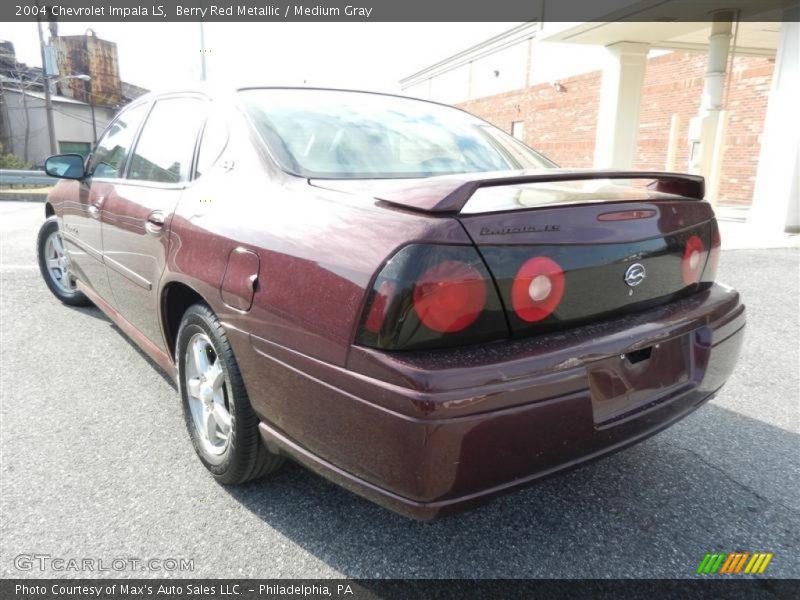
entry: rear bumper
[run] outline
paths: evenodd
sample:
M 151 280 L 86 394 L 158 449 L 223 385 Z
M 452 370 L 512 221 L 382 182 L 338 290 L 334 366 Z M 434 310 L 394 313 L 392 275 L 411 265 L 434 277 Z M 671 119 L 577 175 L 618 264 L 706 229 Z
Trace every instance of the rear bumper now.
M 736 292 L 717 284 L 705 292 L 634 316 L 551 335 L 471 349 L 409 354 L 387 354 L 354 347 L 346 369 L 317 361 L 251 335 L 234 343 L 253 403 L 262 420 L 261 431 L 266 443 L 351 490 L 396 511 L 422 520 L 465 509 L 491 496 L 626 447 L 664 429 L 705 402 L 724 384 L 734 367 L 743 338 L 744 308 Z M 630 352 L 645 349 L 651 356 L 633 364 Z

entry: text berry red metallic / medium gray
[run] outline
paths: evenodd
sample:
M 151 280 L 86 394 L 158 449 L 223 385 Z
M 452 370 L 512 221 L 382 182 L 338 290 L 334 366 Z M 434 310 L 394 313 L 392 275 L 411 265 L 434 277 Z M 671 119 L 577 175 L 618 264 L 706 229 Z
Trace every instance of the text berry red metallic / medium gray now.
M 736 291 L 714 282 L 721 238 L 700 177 L 672 173 L 563 170 L 505 133 L 461 111 L 433 103 L 388 95 L 313 89 L 258 88 L 221 95 L 194 90 L 143 97 L 128 107 L 110 124 L 86 163 L 76 154 L 48 158 L 47 172 L 62 179 L 49 196 L 39 243 L 40 268 L 53 294 L 69 304 L 93 302 L 163 368 L 178 378 L 187 428 L 200 459 L 220 483 L 241 483 L 272 471 L 288 456 L 357 493 L 404 514 L 425 520 L 468 507 L 489 497 L 632 444 L 672 424 L 712 397 L 731 375 L 743 338 L 745 311 Z

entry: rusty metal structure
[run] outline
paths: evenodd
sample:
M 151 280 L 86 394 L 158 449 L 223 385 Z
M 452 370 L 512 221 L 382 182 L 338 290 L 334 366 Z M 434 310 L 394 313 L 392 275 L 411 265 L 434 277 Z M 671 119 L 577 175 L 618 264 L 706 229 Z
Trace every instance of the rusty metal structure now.
M 86 35 L 52 37 L 50 41 L 57 53 L 57 61 L 60 76 L 88 74 L 92 79 L 87 82 L 77 79 L 62 80 L 57 84 L 61 95 L 96 105 L 117 106 L 123 103 L 122 87 L 119 72 L 117 49 L 116 43 L 101 39 L 92 30 L 88 30 Z

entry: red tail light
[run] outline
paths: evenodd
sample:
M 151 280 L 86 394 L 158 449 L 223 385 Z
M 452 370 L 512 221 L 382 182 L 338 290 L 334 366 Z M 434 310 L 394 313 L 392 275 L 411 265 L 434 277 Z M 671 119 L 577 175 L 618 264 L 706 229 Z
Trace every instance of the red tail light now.
M 364 326 L 367 330 L 375 334 L 379 333 L 384 322 L 389 305 L 397 289 L 396 283 L 389 280 L 384 280 L 375 292 L 374 299 L 365 319 Z
M 517 315 L 526 322 L 535 322 L 543 320 L 555 310 L 563 297 L 564 289 L 564 273 L 561 267 L 552 259 L 544 256 L 538 256 L 528 260 L 521 266 L 514 279 L 511 292 L 512 305 Z
M 687 240 L 685 246 L 682 262 L 682 274 L 683 280 L 686 285 L 692 285 L 699 281 L 706 262 L 705 246 L 699 235 L 692 235 Z
M 415 312 L 424 325 L 434 331 L 448 333 L 460 331 L 474 323 L 486 305 L 486 284 L 480 273 L 467 263 L 449 260 L 438 264 L 426 270 L 417 281 L 414 287 L 413 298 Z
M 388 261 L 377 277 L 369 294 L 356 341 L 361 344 L 386 350 L 399 350 L 442 347 L 471 344 L 507 338 L 509 334 L 506 318 L 495 285 L 475 247 L 427 244 L 413 244 L 402 249 Z
M 711 243 L 707 264 L 702 278 L 706 281 L 715 281 L 718 268 L 721 246 L 721 237 L 718 228 L 715 227 L 712 232 Z

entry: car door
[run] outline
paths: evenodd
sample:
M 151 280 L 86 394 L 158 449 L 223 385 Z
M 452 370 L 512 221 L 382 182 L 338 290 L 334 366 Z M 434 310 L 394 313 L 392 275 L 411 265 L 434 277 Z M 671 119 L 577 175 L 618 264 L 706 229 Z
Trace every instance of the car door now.
M 118 183 L 103 203 L 103 255 L 116 307 L 123 317 L 161 349 L 166 349 L 158 318 L 158 282 L 165 268 L 169 241 L 168 230 L 173 213 L 190 178 L 192 163 L 200 129 L 206 117 L 208 102 L 203 96 L 164 96 L 155 101 L 139 134 L 129 160 L 126 178 Z
M 106 198 L 113 193 L 115 186 L 122 178 L 129 154 L 139 128 L 145 117 L 149 106 L 148 102 L 140 102 L 125 109 L 108 127 L 99 141 L 87 164 L 88 177 L 80 182 L 77 196 L 64 203 L 61 211 L 62 221 L 62 234 L 71 262 L 71 268 L 79 280 L 90 287 L 104 300 L 110 304 L 114 304 L 102 254 L 102 235 L 101 216 L 103 204 Z

